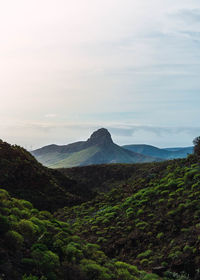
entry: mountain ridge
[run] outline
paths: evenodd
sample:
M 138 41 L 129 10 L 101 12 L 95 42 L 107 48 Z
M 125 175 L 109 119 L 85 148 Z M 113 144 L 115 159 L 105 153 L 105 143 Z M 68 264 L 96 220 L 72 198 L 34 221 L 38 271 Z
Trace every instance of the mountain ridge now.
M 33 151 L 31 152 L 36 158 L 39 162 L 49 167 L 56 168 L 60 168 L 78 166 L 82 166 L 95 164 L 124 163 L 133 163 L 146 162 L 159 161 L 160 159 L 134 152 L 123 148 L 114 143 L 112 139 L 111 135 L 107 129 L 101 128 L 94 132 L 87 141 L 81 141 L 65 145 L 60 146 L 52 144 Z
M 192 154 L 193 153 L 193 149 L 192 145 L 191 147 L 163 148 L 159 148 L 152 145 L 144 144 L 129 144 L 131 145 L 127 145 L 121 146 L 124 148 L 128 150 L 140 153 L 146 155 L 156 157 L 158 157 L 166 160 L 179 158 L 183 158 L 187 157 L 188 154 Z

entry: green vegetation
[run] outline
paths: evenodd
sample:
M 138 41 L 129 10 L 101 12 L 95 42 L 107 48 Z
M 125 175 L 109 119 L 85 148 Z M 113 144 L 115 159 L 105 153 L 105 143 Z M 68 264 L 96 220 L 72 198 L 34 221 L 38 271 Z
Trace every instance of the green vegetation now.
M 180 159 L 158 163 L 101 165 L 60 170 L 51 170 L 42 166 L 27 152 L 19 147 L 0 142 L 0 166 L 2 173 L 0 180 L 1 187 L 0 192 L 0 279 L 13 280 L 77 280 L 173 280 L 187 280 L 199 277 L 200 255 L 200 166 L 198 152 L 185 159 Z
M 97 153 L 99 152 L 100 148 L 97 146 L 93 146 L 86 149 L 80 150 L 82 151 L 75 152 L 71 154 L 65 154 L 65 158 L 54 163 L 55 164 L 49 165 L 49 167 L 56 168 L 69 167 L 81 165 L 86 161 L 90 159 L 90 157 L 92 157 Z M 51 158 L 51 155 L 50 156 Z
M 41 210 L 48 210 L 53 212 L 57 209 L 65 206 L 79 204 L 96 195 L 91 191 L 85 185 L 77 184 L 76 180 L 72 180 L 61 174 L 60 172 L 46 168 L 36 161 L 34 157 L 24 149 L 18 146 L 12 146 L 0 140 L 0 168 L 1 172 L 0 181 L 0 186 L 10 192 L 13 196 L 30 201 L 36 207 Z
M 194 153 L 198 158 L 200 155 L 200 136 L 198 137 L 197 137 L 193 140 L 194 148 Z
M 127 165 L 116 165 L 104 167 L 106 170 L 106 174 L 110 173 L 115 174 L 114 169 L 121 172 L 121 177 L 117 177 L 119 185 L 106 193 L 99 195 L 93 200 L 86 202 L 79 206 L 64 208 L 56 212 L 56 217 L 64 221 L 68 220 L 76 233 L 82 238 L 100 245 L 105 253 L 110 257 L 117 256 L 118 260 L 131 263 L 145 270 L 150 270 L 155 267 L 163 266 L 167 270 L 184 271 L 190 275 L 194 275 L 200 264 L 200 235 L 199 231 L 200 197 L 200 166 L 197 158 L 194 154 L 185 159 L 174 160 L 161 163 L 144 164 L 131 166 Z M 71 171 L 64 171 L 75 175 L 75 170 Z M 82 171 L 79 169 L 77 172 L 80 176 Z M 122 176 L 127 179 L 122 180 Z
M 146 274 L 140 271 L 134 266 L 108 258 L 101 249 L 99 245 L 89 243 L 74 234 L 69 224 L 55 219 L 51 214 L 46 211 L 38 211 L 32 207 L 28 201 L 20 200 L 12 197 L 4 190 L 0 188 L 0 231 L 0 270 L 2 274 L 6 275 L 6 279 L 41 280 L 68 279 L 91 280 L 95 279 L 100 280 L 114 279 L 118 280 L 145 279 Z M 13 205 L 18 206 L 14 216 L 12 213 Z M 24 211 L 28 212 L 28 219 L 23 219 Z

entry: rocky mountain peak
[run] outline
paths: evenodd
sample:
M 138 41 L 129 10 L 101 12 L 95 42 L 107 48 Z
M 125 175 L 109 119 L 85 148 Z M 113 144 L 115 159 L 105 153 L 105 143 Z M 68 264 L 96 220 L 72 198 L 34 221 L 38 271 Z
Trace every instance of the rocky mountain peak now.
M 97 131 L 93 132 L 89 139 L 88 138 L 87 143 L 94 145 L 103 144 L 109 144 L 113 143 L 111 136 L 111 135 L 107 129 L 103 128 L 99 129 Z

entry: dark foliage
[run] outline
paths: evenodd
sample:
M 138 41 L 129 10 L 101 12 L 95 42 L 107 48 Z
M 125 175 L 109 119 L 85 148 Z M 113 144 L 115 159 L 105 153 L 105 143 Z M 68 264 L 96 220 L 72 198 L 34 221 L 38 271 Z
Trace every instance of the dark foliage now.
M 13 280 L 77 280 L 155 280 L 160 278 L 156 275 L 148 272 L 156 272 L 164 280 L 181 280 L 198 279 L 200 262 L 200 166 L 197 154 L 192 155 L 185 159 L 174 160 L 157 163 L 135 164 L 119 164 L 103 165 L 57 170 L 52 170 L 44 167 L 40 164 L 25 150 L 17 146 L 13 146 L 1 141 L 0 146 L 0 182 L 2 189 L 0 189 L 0 279 Z M 45 210 L 56 211 L 54 214 Z
M 33 208 L 30 202 L 11 197 L 7 191 L 0 189 L 0 224 L 2 227 L 0 237 L 0 279 L 13 280 L 100 280 L 145 280 L 147 273 L 140 272 L 136 267 L 123 262 L 119 262 L 109 259 L 101 250 L 99 245 L 88 243 L 73 233 L 69 224 L 55 219 L 48 211 L 39 211 Z M 156 275 L 152 275 L 153 279 L 157 279 Z
M 200 136 L 198 137 L 197 137 L 193 140 L 194 148 L 194 154 L 199 157 L 200 157 Z
M 52 170 L 45 167 L 38 163 L 33 156 L 24 149 L 18 146 L 12 146 L 7 143 L 0 140 L 0 186 L 8 190 L 13 195 L 17 197 L 29 200 L 39 209 L 53 211 L 66 205 L 73 205 L 78 204 L 94 196 L 94 193 L 86 188 L 81 192 L 82 188 L 76 181 L 68 178 L 56 170 Z
M 195 156 L 189 156 L 187 159 L 175 160 L 158 163 L 132 165 L 117 165 L 92 168 L 101 168 L 100 177 L 105 179 L 104 174 L 110 173 L 114 174 L 114 168 L 118 174 L 121 180 L 119 185 L 108 192 L 99 196 L 92 200 L 77 207 L 69 208 L 67 207 L 57 213 L 57 217 L 64 220 L 67 219 L 78 234 L 90 242 L 99 243 L 109 257 L 116 257 L 120 260 L 127 261 L 144 269 L 151 269 L 159 267 L 162 270 L 173 270 L 177 272 L 185 271 L 193 277 L 200 264 L 200 231 L 199 220 L 200 208 L 199 204 L 200 196 L 200 168 Z M 78 175 L 82 174 L 83 170 L 79 169 Z M 95 180 L 95 175 L 91 172 L 91 176 Z M 71 173 L 75 175 L 75 170 L 70 170 Z M 126 174 L 123 181 L 122 174 Z

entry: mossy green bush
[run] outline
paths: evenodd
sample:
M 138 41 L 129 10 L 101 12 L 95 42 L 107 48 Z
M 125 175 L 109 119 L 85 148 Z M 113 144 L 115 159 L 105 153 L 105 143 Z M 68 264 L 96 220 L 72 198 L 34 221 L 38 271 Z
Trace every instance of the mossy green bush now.
M 0 215 L 0 235 L 2 235 L 6 233 L 10 228 L 10 223 L 7 217 L 2 215 Z
M 39 230 L 38 226 L 35 224 L 30 220 L 23 219 L 21 220 L 20 221 L 17 226 L 18 231 L 22 234 L 23 234 L 24 238 L 28 240 L 26 241 L 32 241 L 36 235 Z
M 95 261 L 84 259 L 81 262 L 81 269 L 85 274 L 88 280 L 95 280 L 93 279 L 100 280 L 108 280 L 112 279 L 112 274 L 110 270 L 109 269 L 102 266 L 98 264 Z
M 12 248 L 16 250 L 21 248 L 23 244 L 24 240 L 24 236 L 19 233 L 13 230 L 11 230 L 7 232 L 5 238 L 7 242 L 7 246 L 12 249 Z
M 157 234 L 156 238 L 158 239 L 162 239 L 164 237 L 164 233 L 162 232 L 161 232 Z
M 153 251 L 152 253 L 152 250 L 149 249 L 145 251 L 139 254 L 138 254 L 137 258 L 142 259 L 140 258 L 149 257 L 151 254 L 152 256 Z

